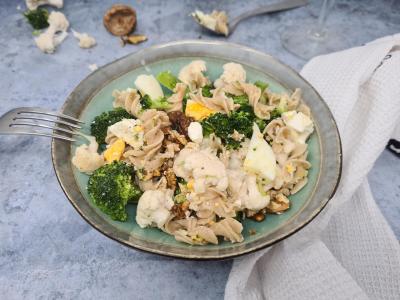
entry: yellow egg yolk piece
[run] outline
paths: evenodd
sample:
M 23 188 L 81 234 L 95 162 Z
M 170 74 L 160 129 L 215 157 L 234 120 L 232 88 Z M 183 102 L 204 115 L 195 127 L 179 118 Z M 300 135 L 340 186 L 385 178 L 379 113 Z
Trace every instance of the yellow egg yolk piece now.
M 187 187 L 190 191 L 194 191 L 194 180 L 192 179 L 188 181 L 190 182 L 187 183 Z
M 104 152 L 104 156 L 105 160 L 109 163 L 120 160 L 121 157 L 125 149 L 125 143 L 122 139 L 118 139 L 111 145 L 110 145 L 108 149 Z
M 200 121 L 206 118 L 215 113 L 216 112 L 212 110 L 200 103 L 190 100 L 188 100 L 187 103 L 185 112 L 186 116 L 191 117 L 197 121 Z

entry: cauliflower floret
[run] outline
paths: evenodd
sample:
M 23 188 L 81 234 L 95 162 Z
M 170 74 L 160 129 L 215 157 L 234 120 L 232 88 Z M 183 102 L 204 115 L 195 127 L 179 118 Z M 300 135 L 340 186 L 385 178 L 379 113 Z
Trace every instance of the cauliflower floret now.
M 48 18 L 49 28 L 51 28 L 55 33 L 59 31 L 67 31 L 69 26 L 69 22 L 63 13 L 54 11 L 52 12 L 51 12 Z
M 227 84 L 235 82 L 245 82 L 246 80 L 246 72 L 243 67 L 242 65 L 235 63 L 231 62 L 226 64 L 223 67 L 224 70 L 221 76 L 214 83 L 215 87 L 222 87 L 226 85 Z
M 196 20 L 199 24 L 217 33 L 225 34 L 223 35 L 228 36 L 229 32 L 228 22 L 228 18 L 225 12 L 226 11 L 219 11 L 215 10 L 210 14 L 206 14 L 199 10 L 197 10 L 191 14 Z
M 68 34 L 67 32 L 69 25 L 69 23 L 64 14 L 60 12 L 54 12 L 54 11 L 50 13 L 48 20 L 49 26 L 45 32 L 44 32 L 36 38 L 35 37 L 35 42 L 38 48 L 42 51 L 46 53 L 53 53 L 58 45 L 66 38 Z
M 270 202 L 270 195 L 263 195 L 260 191 L 257 185 L 256 176 L 254 175 L 248 175 L 245 179 L 246 184 L 244 185 L 242 190 L 239 195 L 239 199 L 241 199 L 242 205 L 243 207 L 251 210 L 258 211 L 266 207 Z
M 55 6 L 53 7 L 62 8 L 63 6 L 63 0 L 26 0 L 26 5 L 29 10 L 36 10 L 39 6 L 46 5 Z
M 170 210 L 174 204 L 172 199 L 173 191 L 171 190 L 146 190 L 140 198 L 138 203 L 136 217 L 136 221 L 139 226 L 143 228 L 150 226 L 162 228 L 167 221 L 171 214 Z
M 80 33 L 73 30 L 72 31 L 72 32 L 75 38 L 77 38 L 79 41 L 79 47 L 86 49 L 90 48 L 96 45 L 96 39 L 91 36 L 90 36 L 86 33 Z
M 187 181 L 191 181 L 195 193 L 199 193 L 204 192 L 207 186 L 212 186 L 221 191 L 225 191 L 228 186 L 228 179 L 225 166 L 222 161 L 218 159 L 218 157 L 207 149 L 201 150 L 183 149 L 178 155 L 175 160 L 173 168 L 176 175 L 183 178 Z
M 98 144 L 94 137 L 88 136 L 86 137 L 90 143 L 89 145 L 84 144 L 76 148 L 75 154 L 72 159 L 72 164 L 81 172 L 85 173 L 90 174 L 94 171 L 100 167 L 105 164 L 103 155 L 98 154 L 97 149 L 98 151 Z
M 39 37 L 35 38 L 35 42 L 38 48 L 43 52 L 48 53 L 52 53 L 55 51 L 55 47 L 56 47 L 53 39 L 54 35 L 54 33 L 46 31 L 38 36 Z

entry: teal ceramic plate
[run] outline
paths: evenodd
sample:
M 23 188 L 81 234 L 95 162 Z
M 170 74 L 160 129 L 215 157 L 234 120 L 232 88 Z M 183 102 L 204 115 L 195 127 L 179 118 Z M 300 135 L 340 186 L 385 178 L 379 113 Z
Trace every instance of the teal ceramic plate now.
M 62 112 L 85 121 L 83 132 L 90 133 L 89 125 L 93 118 L 102 112 L 112 109 L 112 90 L 133 87 L 134 79 L 140 74 L 148 73 L 156 75 L 160 71 L 169 70 L 177 75 L 180 68 L 194 59 L 203 59 L 207 65 L 207 76 L 215 80 L 222 72 L 222 65 L 231 61 L 238 62 L 245 67 L 249 81 L 262 80 L 268 82 L 271 89 L 276 92 L 291 92 L 297 87 L 302 88 L 304 101 L 310 106 L 316 129 L 309 141 L 309 160 L 312 164 L 307 185 L 295 195 L 290 197 L 292 205 L 290 209 L 281 215 L 267 215 L 266 220 L 260 223 L 245 219 L 243 234 L 245 238 L 244 242 L 235 244 L 224 242 L 218 245 L 192 246 L 178 242 L 172 237 L 155 228 L 149 229 L 142 229 L 135 223 L 136 205 L 129 205 L 129 221 L 124 223 L 113 221 L 93 205 L 88 196 L 86 189 L 88 176 L 77 171 L 70 162 L 74 150 L 83 140 L 72 144 L 58 140 L 52 140 L 53 164 L 60 183 L 68 199 L 85 220 L 95 228 L 107 236 L 127 246 L 154 253 L 182 258 L 197 259 L 221 259 L 245 254 L 271 245 L 289 236 L 306 225 L 322 210 L 334 193 L 340 178 L 341 166 L 341 148 L 339 134 L 334 120 L 328 108 L 320 96 L 299 74 L 270 56 L 246 47 L 229 43 L 209 41 L 180 41 L 148 48 L 129 55 L 102 67 L 82 81 L 70 95 L 62 108 Z M 257 234 L 249 235 L 249 229 L 254 229 Z

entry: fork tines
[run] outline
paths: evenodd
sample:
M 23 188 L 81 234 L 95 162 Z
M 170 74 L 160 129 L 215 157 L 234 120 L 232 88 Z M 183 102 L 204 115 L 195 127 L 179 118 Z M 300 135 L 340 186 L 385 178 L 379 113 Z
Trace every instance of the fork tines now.
M 81 124 L 85 123 L 73 117 L 63 114 L 39 108 L 32 108 L 24 107 L 15 109 L 7 113 L 2 117 L 0 119 L 0 125 L 4 125 L 1 119 L 5 118 L 8 124 L 8 131 L 6 129 L 0 132 L 6 134 L 22 134 L 46 136 L 69 141 L 76 141 L 72 137 L 78 133 L 77 130 L 82 128 Z

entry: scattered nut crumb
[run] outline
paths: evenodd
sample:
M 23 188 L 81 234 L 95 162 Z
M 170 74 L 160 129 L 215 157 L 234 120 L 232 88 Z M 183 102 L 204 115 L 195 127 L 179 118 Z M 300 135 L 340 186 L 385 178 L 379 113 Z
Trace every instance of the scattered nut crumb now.
M 97 64 L 92 64 L 88 65 L 89 70 L 93 72 L 94 71 L 98 69 L 98 68 Z
M 253 229 L 249 229 L 249 231 L 248 231 L 250 235 L 255 235 L 257 233 L 255 229 L 251 228 Z
M 263 213 L 259 212 L 255 214 L 252 217 L 252 219 L 258 222 L 261 222 L 265 219 L 265 215 Z
M 124 46 L 127 44 L 138 44 L 143 42 L 147 40 L 147 36 L 143 35 L 131 35 L 127 36 L 121 36 L 122 46 Z

